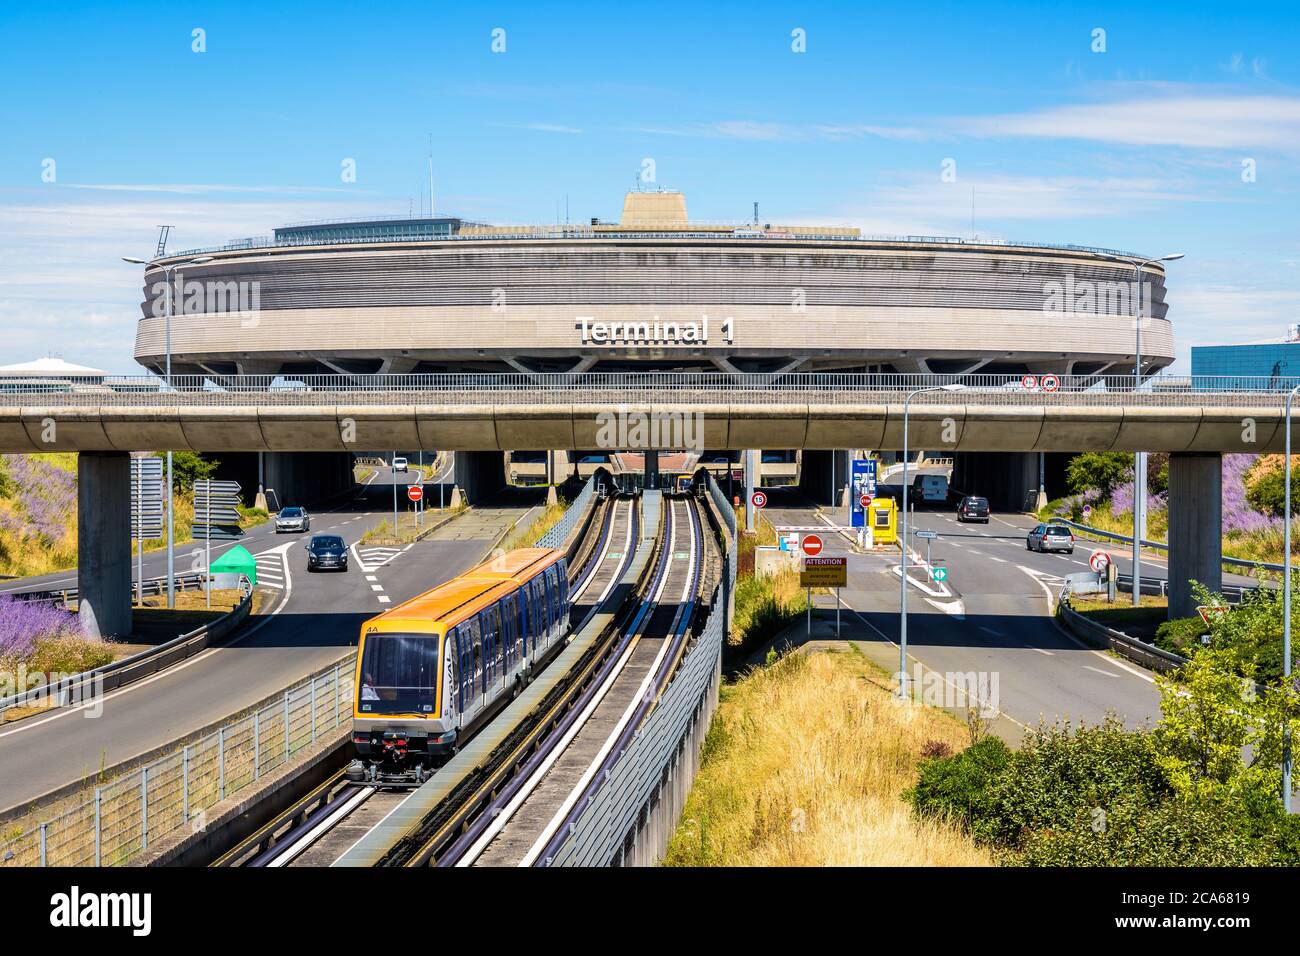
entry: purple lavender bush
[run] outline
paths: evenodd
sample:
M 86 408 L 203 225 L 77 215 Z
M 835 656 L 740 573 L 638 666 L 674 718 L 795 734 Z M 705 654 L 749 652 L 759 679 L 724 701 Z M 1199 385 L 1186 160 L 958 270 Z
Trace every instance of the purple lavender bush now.
M 24 660 L 31 656 L 40 640 L 54 638 L 85 638 L 84 632 L 76 615 L 53 603 L 24 601 L 6 595 L 0 597 L 0 659 L 6 658 Z

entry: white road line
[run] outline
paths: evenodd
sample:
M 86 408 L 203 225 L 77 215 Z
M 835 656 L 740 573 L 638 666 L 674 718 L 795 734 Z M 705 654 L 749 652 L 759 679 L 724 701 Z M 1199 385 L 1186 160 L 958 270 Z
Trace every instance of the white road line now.
M 1119 675 L 1114 673 L 1101 670 L 1090 665 L 1084 664 L 1086 665 L 1082 665 L 1084 668 L 1099 674 L 1113 678 L 1117 678 Z
M 1051 620 L 1061 634 L 1079 647 L 1095 655 L 1100 659 L 1129 673 L 1149 683 L 1154 683 L 1154 677 L 1148 674 L 1133 668 L 1101 651 L 1086 645 L 1061 624 L 1055 616 L 1055 598 L 1051 590 L 1036 572 L 1024 566 L 1017 565 L 1020 569 L 1026 573 L 1042 587 L 1047 596 Z
M 384 604 L 390 603 L 390 598 L 385 595 L 379 595 L 378 599 L 380 603 L 386 603 Z

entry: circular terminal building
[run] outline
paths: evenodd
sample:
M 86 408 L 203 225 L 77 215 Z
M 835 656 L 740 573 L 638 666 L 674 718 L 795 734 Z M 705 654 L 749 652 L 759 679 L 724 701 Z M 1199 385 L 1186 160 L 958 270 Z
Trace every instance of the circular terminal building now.
M 922 237 L 872 238 L 846 227 L 754 223 L 720 225 L 689 222 L 682 193 L 629 192 L 618 224 L 592 220 L 589 225 L 495 226 L 444 217 L 308 223 L 276 229 L 273 236 L 165 256 L 148 267 L 134 354 L 141 364 L 160 371 L 164 363 L 165 265 L 182 277 L 171 330 L 173 372 L 212 375 L 475 371 L 567 372 L 636 370 L 944 372 L 1118 374 L 1133 371 L 1135 297 L 1141 294 L 1143 370 L 1152 372 L 1174 361 L 1161 266 L 1145 266 L 1139 294 L 1132 254 L 1092 248 Z

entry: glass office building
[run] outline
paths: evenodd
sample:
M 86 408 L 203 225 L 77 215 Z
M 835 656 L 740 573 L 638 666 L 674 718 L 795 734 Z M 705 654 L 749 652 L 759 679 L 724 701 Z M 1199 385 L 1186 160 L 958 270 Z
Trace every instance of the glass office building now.
M 1257 385 L 1262 378 L 1276 386 L 1300 384 L 1300 342 L 1281 342 L 1263 344 L 1192 347 L 1191 352 L 1192 377 L 1210 376 L 1234 379 L 1253 379 Z

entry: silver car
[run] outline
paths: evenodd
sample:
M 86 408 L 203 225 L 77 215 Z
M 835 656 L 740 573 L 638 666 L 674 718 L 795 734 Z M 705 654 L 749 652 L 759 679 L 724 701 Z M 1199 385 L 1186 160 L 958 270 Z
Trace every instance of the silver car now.
M 277 534 L 285 532 L 307 532 L 310 528 L 310 518 L 305 508 L 299 507 L 286 507 L 281 510 L 276 519 L 275 528 Z
M 1028 533 L 1026 540 L 1027 550 L 1033 550 L 1041 552 L 1056 551 L 1072 554 L 1074 550 L 1074 536 L 1070 529 L 1064 525 L 1046 524 L 1039 524 Z

